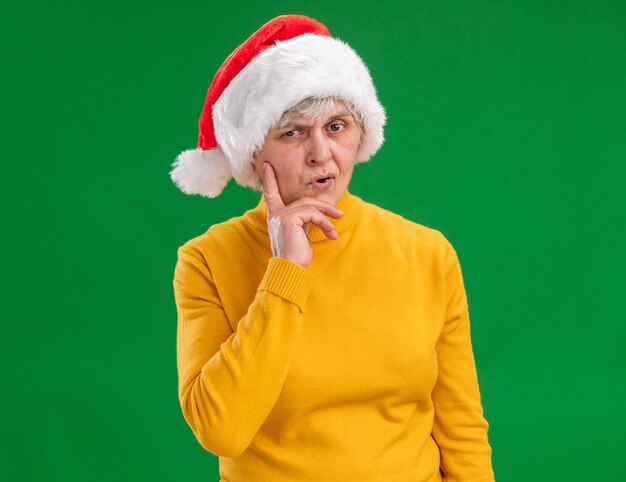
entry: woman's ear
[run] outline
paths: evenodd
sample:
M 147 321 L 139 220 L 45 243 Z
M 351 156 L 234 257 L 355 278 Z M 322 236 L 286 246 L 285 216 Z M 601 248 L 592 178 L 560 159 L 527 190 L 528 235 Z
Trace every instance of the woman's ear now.
M 254 184 L 253 189 L 258 191 L 262 191 L 263 186 L 262 173 L 262 166 L 259 168 L 257 160 L 258 155 L 258 151 L 256 149 L 252 156 L 251 162 L 252 164 L 252 171 L 256 174 L 256 178 Z
M 262 176 L 262 166 L 259 166 L 258 157 L 258 149 L 254 149 L 256 150 L 252 153 L 252 158 L 251 163 L 252 161 L 252 167 L 255 173 L 260 177 Z

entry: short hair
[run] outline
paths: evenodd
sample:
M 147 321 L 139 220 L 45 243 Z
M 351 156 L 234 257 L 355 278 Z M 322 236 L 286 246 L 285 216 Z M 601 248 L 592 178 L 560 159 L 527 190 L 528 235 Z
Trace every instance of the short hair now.
M 311 117 L 317 117 L 323 115 L 328 109 L 333 101 L 343 104 L 348 110 L 354 119 L 358 127 L 362 138 L 364 134 L 364 124 L 362 115 L 357 110 L 350 102 L 341 98 L 332 96 L 325 97 L 307 97 L 286 110 L 277 123 L 277 127 L 282 128 L 286 126 L 295 119 L 302 116 Z

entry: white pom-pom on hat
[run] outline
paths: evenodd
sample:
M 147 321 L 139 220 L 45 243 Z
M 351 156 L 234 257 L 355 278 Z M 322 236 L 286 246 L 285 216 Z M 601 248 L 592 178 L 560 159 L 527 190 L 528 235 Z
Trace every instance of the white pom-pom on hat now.
M 210 150 L 204 150 L 199 148 L 191 149 L 184 151 L 180 154 L 176 158 L 170 175 L 175 184 L 186 194 L 198 194 L 212 198 L 217 197 L 222 191 L 232 176 L 230 164 L 220 148 L 217 147 Z

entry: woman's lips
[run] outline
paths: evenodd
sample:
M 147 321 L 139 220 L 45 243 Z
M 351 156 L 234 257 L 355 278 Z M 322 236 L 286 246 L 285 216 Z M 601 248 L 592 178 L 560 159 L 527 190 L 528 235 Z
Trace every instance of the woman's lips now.
M 334 177 L 329 177 L 315 181 L 311 183 L 310 184 L 313 190 L 320 191 L 324 191 L 330 188 L 334 183 Z

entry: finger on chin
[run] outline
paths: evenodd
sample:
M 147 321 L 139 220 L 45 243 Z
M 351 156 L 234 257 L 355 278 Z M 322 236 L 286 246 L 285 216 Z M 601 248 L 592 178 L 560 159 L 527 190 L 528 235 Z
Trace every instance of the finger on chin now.
M 284 207 L 284 204 L 280 195 L 274 168 L 266 161 L 263 166 L 263 191 L 267 207 L 268 207 L 268 212 L 273 212 Z

